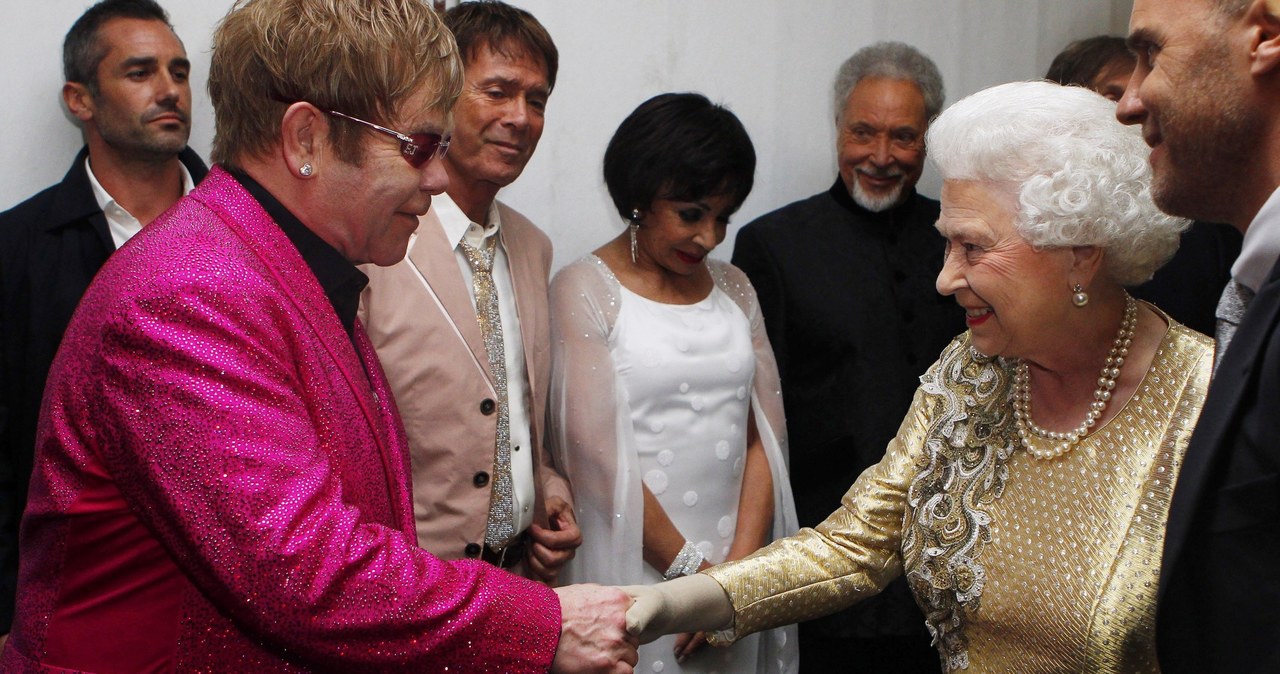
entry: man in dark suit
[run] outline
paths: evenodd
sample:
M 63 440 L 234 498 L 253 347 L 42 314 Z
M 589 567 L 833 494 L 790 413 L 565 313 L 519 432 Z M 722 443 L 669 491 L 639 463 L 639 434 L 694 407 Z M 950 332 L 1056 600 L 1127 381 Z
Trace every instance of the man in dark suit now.
M 944 97 L 941 77 L 931 59 L 902 43 L 880 43 L 860 50 L 841 67 L 834 86 L 839 175 L 829 190 L 762 216 L 738 232 L 732 262 L 746 272 L 756 289 L 781 378 L 790 444 L 791 477 L 800 525 L 815 526 L 838 507 L 843 494 L 865 468 L 879 461 L 909 406 L 920 376 L 951 339 L 964 329 L 963 311 L 952 301 L 937 294 L 934 284 L 942 263 L 945 242 L 934 228 L 940 204 L 914 191 L 925 161 L 924 136 L 929 122 L 941 109 Z M 844 671 L 853 663 L 869 671 L 938 672 L 939 663 L 924 626 L 924 619 L 902 579 L 880 594 L 842 612 L 800 625 L 800 662 L 806 672 Z
M 84 12 L 68 33 L 63 46 L 65 79 L 62 92 L 67 109 L 81 123 L 85 144 L 62 181 L 0 215 L 0 443 L 0 634 L 7 634 L 12 620 L 18 564 L 17 533 L 27 496 L 40 405 L 51 362 L 81 296 L 106 259 L 133 234 L 171 206 L 205 176 L 206 166 L 187 146 L 190 129 L 189 61 L 163 10 L 151 0 L 105 0 Z
M 1157 644 L 1163 672 L 1280 672 L 1280 579 L 1274 571 L 1280 566 L 1280 264 L 1280 115 L 1280 0 L 1135 0 L 1128 39 L 1139 63 L 1117 110 L 1122 122 L 1142 125 L 1145 138 L 1152 147 L 1153 196 L 1163 210 L 1186 217 L 1231 223 L 1244 233 L 1243 247 L 1218 307 L 1219 363 L 1203 410 L 1189 445 L 1171 505 L 1158 597 Z

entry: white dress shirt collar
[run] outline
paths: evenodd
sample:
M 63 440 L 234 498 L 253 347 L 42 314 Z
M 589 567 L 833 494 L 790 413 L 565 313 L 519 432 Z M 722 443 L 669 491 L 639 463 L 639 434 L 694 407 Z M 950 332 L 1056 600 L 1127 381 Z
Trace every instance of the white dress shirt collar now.
M 1280 187 L 1276 188 L 1255 217 L 1244 235 L 1241 252 L 1232 268 L 1232 277 L 1240 283 L 1248 287 L 1256 293 L 1266 281 L 1280 256 Z
M 432 207 L 436 212 L 448 242 L 455 250 L 464 239 L 473 246 L 480 246 L 485 238 L 497 234 L 501 225 L 496 200 L 490 204 L 485 223 L 474 223 L 445 192 L 432 198 Z
M 88 158 L 85 159 L 85 169 L 96 200 L 106 219 L 115 248 L 118 249 L 142 228 L 142 224 L 110 195 L 100 183 L 93 171 Z M 183 195 L 187 194 L 194 189 L 194 182 L 186 166 L 179 161 L 183 182 Z

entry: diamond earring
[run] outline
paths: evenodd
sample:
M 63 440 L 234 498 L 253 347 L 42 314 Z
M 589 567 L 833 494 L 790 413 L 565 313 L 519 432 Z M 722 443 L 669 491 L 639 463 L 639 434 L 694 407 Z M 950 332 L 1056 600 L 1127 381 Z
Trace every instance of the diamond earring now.
M 634 264 L 637 260 L 637 233 L 639 228 L 640 210 L 633 208 L 629 225 L 630 249 L 631 260 Z

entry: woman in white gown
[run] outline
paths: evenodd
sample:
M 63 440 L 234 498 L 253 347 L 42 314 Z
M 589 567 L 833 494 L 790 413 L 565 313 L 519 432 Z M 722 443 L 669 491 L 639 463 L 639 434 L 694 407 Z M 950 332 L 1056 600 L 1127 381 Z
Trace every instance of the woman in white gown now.
M 742 271 L 706 256 L 724 238 L 726 225 L 751 189 L 756 158 L 748 135 L 734 114 L 696 94 L 663 94 L 643 103 L 621 125 L 606 150 L 604 172 L 610 195 L 629 226 L 620 236 L 559 272 L 551 286 L 553 369 L 549 410 L 552 448 L 574 486 L 577 514 L 585 541 L 566 571 L 570 581 L 621 585 L 650 584 L 744 556 L 797 528 L 785 464 L 786 438 L 777 370 L 753 290 Z M 795 635 L 791 628 L 764 633 L 726 649 L 701 648 L 703 634 L 672 636 L 642 647 L 637 672 L 795 673 Z

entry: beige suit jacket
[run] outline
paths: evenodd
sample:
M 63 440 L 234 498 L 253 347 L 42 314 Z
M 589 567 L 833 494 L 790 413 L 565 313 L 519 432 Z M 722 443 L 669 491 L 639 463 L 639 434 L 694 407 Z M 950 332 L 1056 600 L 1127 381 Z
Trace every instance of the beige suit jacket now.
M 419 545 L 445 560 L 477 556 L 484 541 L 491 491 L 497 414 L 491 411 L 496 392 L 468 287 L 434 209 L 420 219 L 416 242 L 406 259 L 390 267 L 362 266 L 370 281 L 361 300 L 360 315 L 390 382 L 410 443 L 416 527 Z M 552 256 L 550 239 L 525 217 L 499 202 L 500 234 L 513 283 L 528 376 L 536 510 L 532 522 L 547 526 L 545 501 L 558 496 L 573 505 L 568 482 L 555 468 L 543 444 L 550 361 L 547 291 Z

